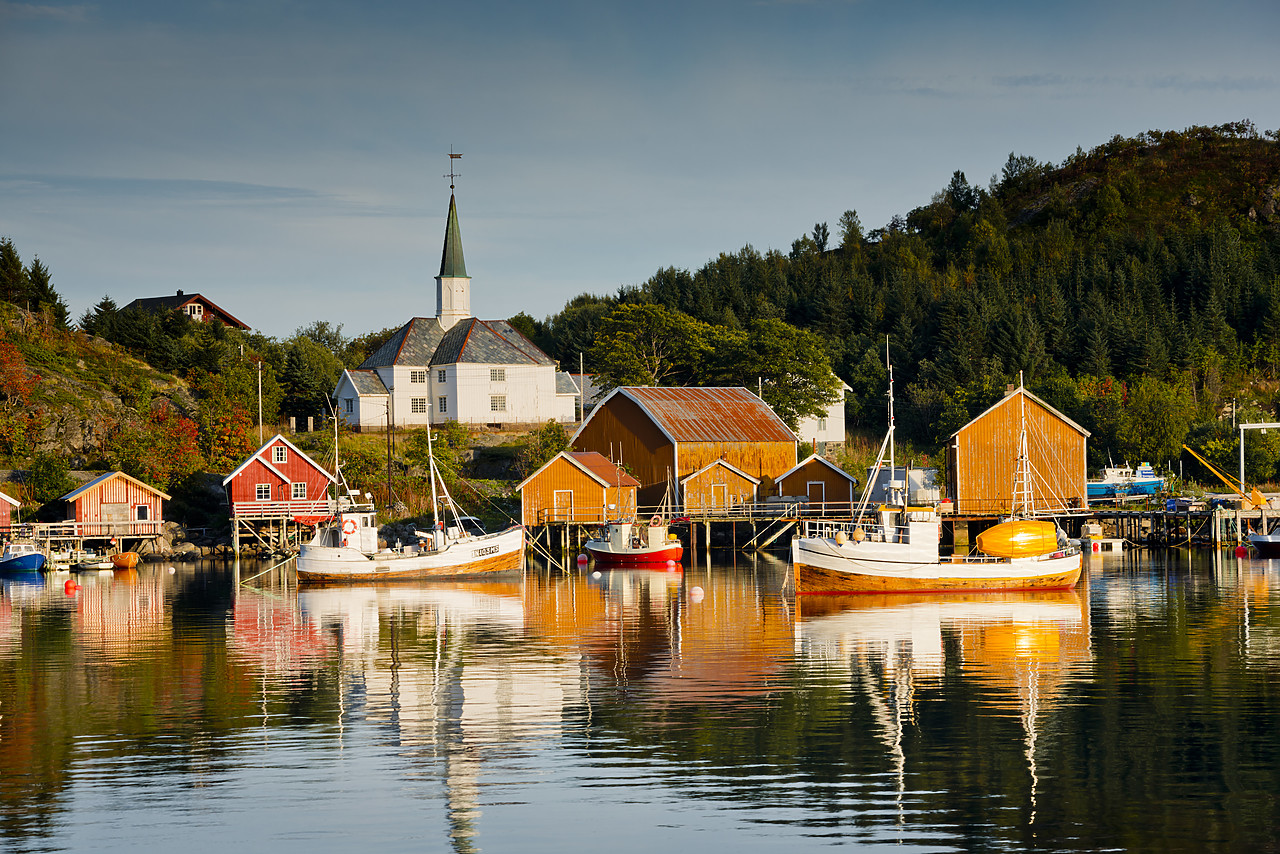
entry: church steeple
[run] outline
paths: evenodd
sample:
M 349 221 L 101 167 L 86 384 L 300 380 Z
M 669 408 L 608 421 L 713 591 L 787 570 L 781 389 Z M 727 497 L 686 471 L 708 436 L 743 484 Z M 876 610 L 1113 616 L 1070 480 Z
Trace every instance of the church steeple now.
M 451 194 L 440 271 L 436 278 L 437 286 L 437 309 L 436 316 L 442 328 L 446 330 L 458 322 L 471 316 L 469 293 L 470 278 L 466 272 L 457 213 L 453 180 L 458 176 L 453 172 L 452 161 L 463 155 L 450 152 L 451 170 L 447 176 L 451 179 Z
M 455 196 L 451 194 L 440 270 L 438 275 L 443 278 L 467 278 L 458 221 Z

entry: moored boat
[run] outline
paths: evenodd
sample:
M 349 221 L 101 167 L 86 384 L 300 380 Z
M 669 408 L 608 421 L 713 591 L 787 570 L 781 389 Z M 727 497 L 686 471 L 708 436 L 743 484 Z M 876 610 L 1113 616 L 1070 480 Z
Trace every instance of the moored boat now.
M 37 572 L 43 569 L 46 563 L 46 556 L 32 543 L 14 541 L 6 544 L 0 555 L 0 572 Z
M 616 521 L 607 523 L 600 536 L 587 541 L 584 546 L 588 554 L 600 568 L 621 567 L 642 567 L 672 563 L 679 564 L 683 555 L 683 546 L 674 534 L 670 534 L 667 522 L 659 515 L 654 515 L 647 524 L 630 521 Z
M 449 493 L 435 463 L 428 432 L 429 476 L 431 480 L 433 520 L 431 532 L 415 531 L 417 542 L 380 549 L 376 512 L 373 503 L 357 503 L 346 497 L 336 501 L 337 510 L 327 523 L 321 523 L 311 541 L 301 546 L 296 565 L 297 579 L 304 583 L 343 583 L 465 578 L 500 575 L 523 570 L 524 530 L 519 524 L 490 535 L 479 529 L 473 517 L 462 514 Z M 444 512 L 438 515 L 437 484 L 443 498 Z
M 112 565 L 116 569 L 133 569 L 139 564 L 139 556 L 136 552 L 126 551 L 112 554 L 109 559 Z
M 1164 487 L 1165 479 L 1158 475 L 1149 463 L 1143 462 L 1135 470 L 1127 465 L 1104 467 L 1102 476 L 1098 479 L 1086 482 L 1088 499 L 1105 499 L 1137 495 L 1155 495 Z
M 977 536 L 978 554 L 943 556 L 940 551 L 941 524 L 935 507 L 908 507 L 902 489 L 891 489 L 891 503 L 869 509 L 870 487 L 883 464 L 888 464 L 892 472 L 894 435 L 892 370 L 889 366 L 889 429 L 852 522 L 806 522 L 804 534 L 791 540 L 797 594 L 1045 590 L 1072 588 L 1079 581 L 1083 557 L 1054 522 L 1025 515 L 1033 503 L 1024 417 L 1020 434 L 1013 514 Z

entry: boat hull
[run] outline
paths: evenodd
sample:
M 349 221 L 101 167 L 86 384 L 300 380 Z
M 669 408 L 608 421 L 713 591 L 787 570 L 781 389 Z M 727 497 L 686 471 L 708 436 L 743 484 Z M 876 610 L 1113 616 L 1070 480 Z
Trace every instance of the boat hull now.
M 1005 559 L 974 558 L 938 559 L 895 559 L 891 556 L 858 554 L 859 544 L 838 544 L 834 540 L 798 538 L 791 543 L 797 594 L 833 593 L 941 593 L 957 591 L 1017 591 L 1070 589 L 1079 582 L 1083 558 L 1078 551 L 1061 551 L 1042 556 Z
M 121 552 L 110 556 L 110 561 L 115 569 L 131 569 L 136 567 L 139 561 L 139 557 L 137 553 L 133 552 Z
M 624 567 L 641 567 L 666 564 L 670 562 L 680 563 L 683 555 L 683 545 L 677 542 L 655 548 L 639 548 L 620 550 L 614 550 L 607 541 L 588 541 L 585 545 L 586 552 L 601 568 Z
M 433 579 L 468 578 L 503 574 L 520 570 L 523 564 L 523 528 L 514 527 L 502 532 L 453 542 L 439 552 L 382 552 L 368 556 L 356 549 L 306 545 L 302 546 L 297 562 L 297 579 L 305 583 L 343 583 L 428 580 Z
M 23 554 L 6 558 L 0 558 L 0 573 L 7 572 L 37 572 L 43 569 L 46 563 L 46 556 L 37 552 L 29 554 Z
M 1249 536 L 1249 540 L 1258 553 L 1258 556 L 1264 558 L 1276 558 L 1280 557 L 1280 534 L 1254 534 Z

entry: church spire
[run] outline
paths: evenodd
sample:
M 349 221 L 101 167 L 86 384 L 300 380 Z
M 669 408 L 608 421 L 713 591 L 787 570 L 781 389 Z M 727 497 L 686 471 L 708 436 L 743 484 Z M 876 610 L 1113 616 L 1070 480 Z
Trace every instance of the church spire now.
M 458 221 L 455 196 L 451 193 L 441 264 L 438 276 L 448 278 L 467 277 Z
M 453 170 L 453 161 L 461 158 L 461 154 L 450 151 L 450 172 L 445 177 L 450 178 L 451 194 L 440 271 L 436 278 L 437 288 L 437 309 L 436 316 L 442 328 L 447 330 L 460 321 L 470 317 L 469 278 L 465 267 L 456 206 L 454 178 L 459 177 Z

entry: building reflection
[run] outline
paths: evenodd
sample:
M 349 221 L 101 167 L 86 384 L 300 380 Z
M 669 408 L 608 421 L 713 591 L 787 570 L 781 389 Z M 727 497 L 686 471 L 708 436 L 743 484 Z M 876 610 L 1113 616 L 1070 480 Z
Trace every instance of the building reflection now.
M 991 713 L 1017 715 L 1024 731 L 1024 751 L 1030 779 L 1030 806 L 1034 817 L 1038 785 L 1037 742 L 1043 719 L 1063 696 L 1072 671 L 1092 661 L 1087 588 L 1064 591 L 1033 593 L 982 593 L 936 596 L 906 594 L 798 597 L 797 656 L 825 665 L 834 675 L 848 673 L 851 691 L 866 696 L 877 724 L 876 734 L 888 750 L 897 780 L 899 810 L 905 790 L 906 758 L 903 746 L 904 729 L 913 721 L 918 690 L 939 683 L 951 668 L 973 686 L 983 709 Z

